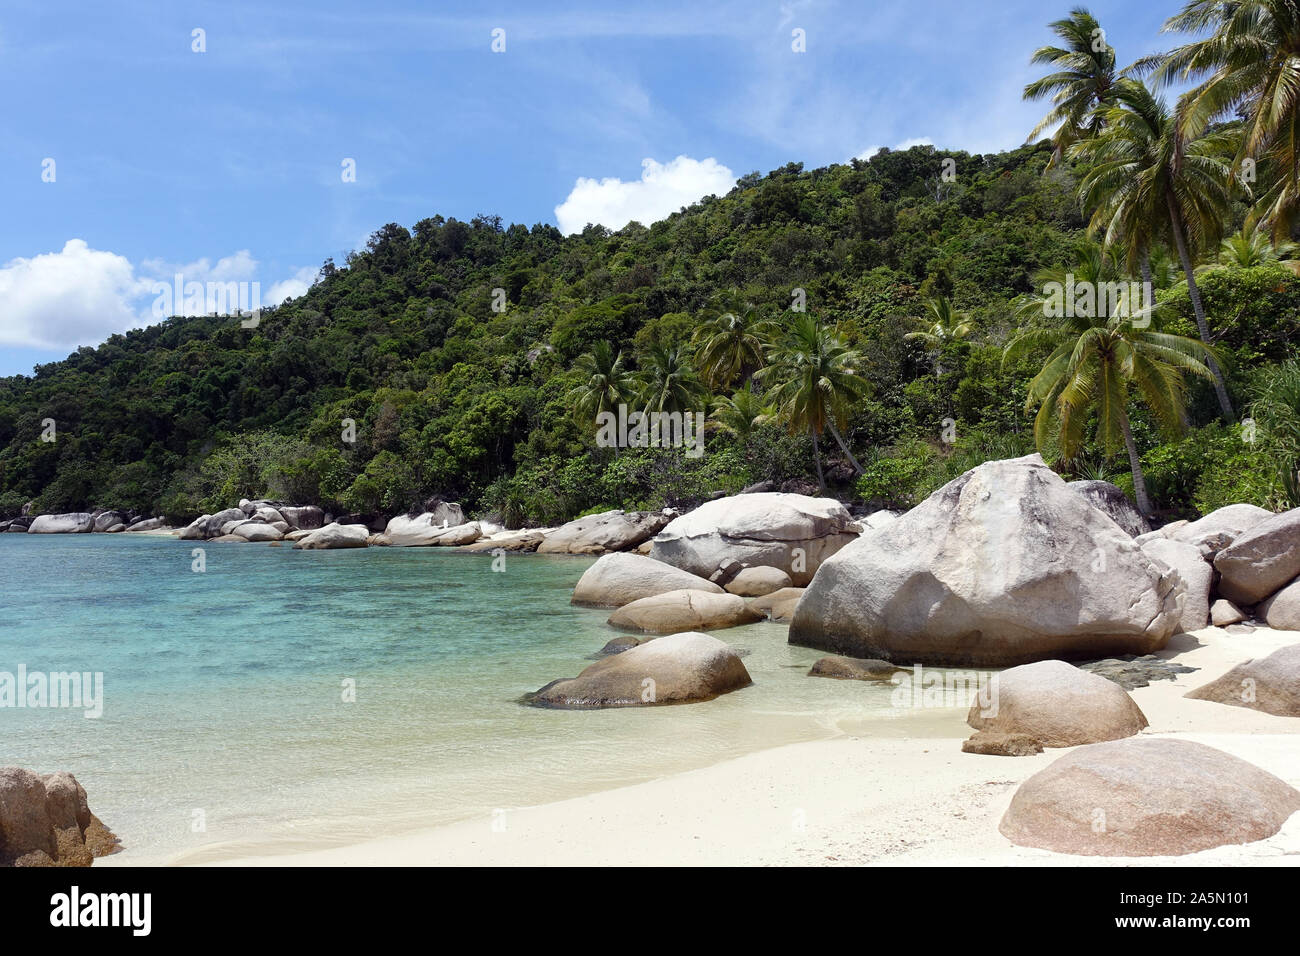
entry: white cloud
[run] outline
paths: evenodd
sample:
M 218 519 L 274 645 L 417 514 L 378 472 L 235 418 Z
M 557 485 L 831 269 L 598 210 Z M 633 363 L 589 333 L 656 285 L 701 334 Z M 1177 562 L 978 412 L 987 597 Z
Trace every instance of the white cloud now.
M 935 145 L 933 140 L 928 137 L 918 137 L 907 139 L 892 148 L 896 151 L 903 151 L 916 146 Z M 867 161 L 884 147 L 877 145 L 873 145 L 860 152 L 852 158 Z
M 262 298 L 263 304 L 267 306 L 280 305 L 285 299 L 298 297 L 305 294 L 315 281 L 320 270 L 316 267 L 304 267 L 296 272 L 292 277 L 276 282 Z
M 555 208 L 556 221 L 564 234 L 580 232 L 589 223 L 597 223 L 616 230 L 635 220 L 646 226 L 710 194 L 723 195 L 735 185 L 736 176 L 712 157 L 700 161 L 686 156 L 679 156 L 664 165 L 651 158 L 643 159 L 641 179 L 626 182 L 614 177 L 598 180 L 581 176 L 566 199 Z
M 184 265 L 157 259 L 142 260 L 138 268 L 122 255 L 90 248 L 84 239 L 70 239 L 61 251 L 14 259 L 0 267 L 0 345 L 51 350 L 98 344 L 113 334 L 158 322 L 152 310 L 159 291 L 156 282 L 173 289 L 176 274 L 182 275 L 183 289 L 190 283 L 257 282 L 258 261 L 245 249 L 213 261 L 205 257 Z M 307 266 L 272 284 L 259 303 L 270 306 L 304 294 L 316 279 L 317 268 Z M 178 308 L 167 293 L 164 310 L 194 312 L 183 295 Z
M 16 258 L 0 267 L 0 340 L 1 344 L 46 349 L 71 348 L 104 340 L 108 335 L 142 324 L 130 302 L 148 291 L 150 283 L 136 277 L 131 261 L 114 253 L 91 249 L 83 239 L 70 239 L 60 252 L 42 254 L 29 258 Z
M 152 276 L 170 280 L 177 274 L 181 274 L 185 282 L 230 281 L 248 281 L 253 279 L 257 272 L 258 262 L 252 256 L 249 250 L 245 249 L 220 259 L 214 264 L 207 256 L 188 264 L 172 264 L 159 259 L 150 259 L 141 261 L 141 270 Z

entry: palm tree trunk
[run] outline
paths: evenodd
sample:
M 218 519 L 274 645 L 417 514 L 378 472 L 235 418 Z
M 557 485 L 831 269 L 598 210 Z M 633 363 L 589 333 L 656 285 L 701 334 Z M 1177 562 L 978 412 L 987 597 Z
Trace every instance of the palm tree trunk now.
M 1128 417 L 1125 411 L 1120 410 L 1120 423 L 1125 445 L 1129 459 L 1134 485 L 1135 496 L 1138 509 L 1143 516 L 1151 516 L 1153 509 L 1148 494 L 1138 452 L 1133 438 Z
M 822 468 L 817 434 L 814 430 L 810 429 L 814 453 L 819 490 L 824 490 L 825 484 Z
M 828 421 L 828 427 L 839 446 L 848 458 L 852 466 L 859 475 L 863 473 L 864 470 L 855 457 L 839 433 L 833 421 Z
M 1172 193 L 1167 193 L 1166 198 L 1176 247 L 1188 285 L 1189 296 L 1192 304 L 1200 338 L 1204 344 L 1209 345 L 1209 333 L 1203 305 L 1195 279 L 1193 266 L 1187 249 L 1182 221 Z M 1235 415 L 1227 393 L 1222 373 L 1217 362 L 1213 356 L 1207 356 L 1207 364 L 1214 378 L 1214 386 L 1221 409 L 1228 421 L 1234 421 Z

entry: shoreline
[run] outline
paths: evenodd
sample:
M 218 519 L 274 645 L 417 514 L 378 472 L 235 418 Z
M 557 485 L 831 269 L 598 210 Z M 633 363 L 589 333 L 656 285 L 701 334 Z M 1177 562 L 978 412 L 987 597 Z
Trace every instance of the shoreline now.
M 961 740 L 970 735 L 963 712 L 947 707 L 939 723 L 952 729 L 922 738 L 843 733 L 832 738 L 769 748 L 645 782 L 507 812 L 495 819 L 472 819 L 342 846 L 304 845 L 299 852 L 254 853 L 206 847 L 196 865 L 240 866 L 501 865 L 1085 865 L 1300 865 L 1300 813 L 1293 816 L 1278 834 L 1266 840 L 1174 857 L 1083 857 L 1013 846 L 996 828 L 1019 783 L 1065 754 L 1070 747 L 1027 757 L 984 756 L 960 752 Z M 1183 697 L 1244 661 L 1300 641 L 1300 633 L 1257 628 L 1252 634 L 1233 635 L 1211 627 L 1173 638 L 1158 655 L 1200 669 L 1130 692 L 1151 723 L 1143 735 L 1180 737 L 1220 748 L 1300 787 L 1300 735 L 1289 718 Z M 169 861 L 183 866 L 192 852 Z

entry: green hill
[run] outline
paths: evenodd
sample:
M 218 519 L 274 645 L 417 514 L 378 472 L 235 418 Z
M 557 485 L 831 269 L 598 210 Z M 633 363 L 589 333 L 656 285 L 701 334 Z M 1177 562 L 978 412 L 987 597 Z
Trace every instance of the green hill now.
M 386 225 L 342 265 L 327 261 L 308 295 L 264 311 L 257 329 L 243 329 L 236 317 L 184 317 L 123 334 L 23 376 L 0 379 L 0 512 L 11 516 L 29 499 L 43 512 L 116 506 L 185 519 L 247 497 L 271 496 L 359 514 L 396 513 L 435 495 L 498 512 L 512 523 L 558 521 L 597 507 L 677 505 L 762 480 L 799 485 L 815 477 L 810 439 L 769 422 L 730 433 L 711 427 L 705 455 L 694 461 L 675 449 L 596 449 L 593 426 L 578 424 L 569 392 L 583 379 L 574 362 L 606 341 L 637 367 L 656 345 L 685 345 L 722 295 L 767 307 L 778 324 L 789 322 L 796 289 L 804 290 L 807 310 L 863 355 L 873 394 L 852 404 L 844 437 L 867 472 L 858 480 L 838 447 L 822 442 L 829 483 L 842 495 L 904 505 L 978 459 L 1032 451 L 1031 417 L 1022 410 L 1033 361 L 1001 369 L 1002 346 L 1017 327 L 1012 301 L 1033 289 L 1036 271 L 1073 260 L 1083 225 L 1069 168 L 1044 174 L 1051 148 L 1041 145 L 984 157 L 920 147 L 811 171 L 797 163 L 742 179 L 726 197 L 710 197 L 648 228 L 634 223 L 615 233 L 596 226 L 566 238 L 550 225 L 505 225 L 495 216 Z M 1299 301 L 1293 275 L 1275 267 L 1206 281 L 1207 308 L 1223 333 L 1230 384 L 1244 396 L 1257 369 L 1284 358 Z M 1152 492 L 1166 510 L 1198 508 L 1219 494 L 1252 501 L 1271 494 L 1264 468 L 1245 476 L 1254 486 L 1206 490 L 1195 468 L 1175 468 L 1179 444 L 1166 445 L 1139 416 L 1134 431 L 1152 457 Z M 970 314 L 974 334 L 936 350 L 903 336 L 922 327 L 923 302 L 942 295 Z M 1246 455 L 1226 426 L 1213 426 L 1213 396 L 1198 384 L 1191 407 L 1199 457 Z M 1187 321 L 1173 284 L 1166 291 L 1175 324 Z M 1099 458 L 1071 465 L 1079 473 L 1109 470 Z M 356 443 L 341 441 L 345 419 L 355 421 Z M 56 422 L 56 441 L 40 440 L 46 418 Z M 505 311 L 493 311 L 495 288 L 505 290 Z

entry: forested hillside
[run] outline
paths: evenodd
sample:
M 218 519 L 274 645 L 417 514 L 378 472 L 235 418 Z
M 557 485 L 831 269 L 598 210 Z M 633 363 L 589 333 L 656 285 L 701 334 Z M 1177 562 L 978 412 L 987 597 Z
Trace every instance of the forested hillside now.
M 496 216 L 384 226 L 343 265 L 326 262 L 308 295 L 263 312 L 258 328 L 246 330 L 235 317 L 174 318 L 0 382 L 0 513 L 12 516 L 29 500 L 41 512 L 124 507 L 185 520 L 249 496 L 279 498 L 357 514 L 396 513 L 436 495 L 521 523 L 552 523 L 595 508 L 686 504 L 762 480 L 815 488 L 820 464 L 831 493 L 876 505 L 909 505 L 952 475 L 983 460 L 1034 450 L 1033 409 L 1025 410 L 1028 386 L 1050 349 L 1022 350 L 1004 364 L 1004 346 L 1027 325 L 1025 304 L 1052 271 L 1062 272 L 1089 256 L 1073 160 L 1047 168 L 1054 147 L 1045 143 L 984 157 L 919 147 L 810 171 L 798 164 L 746 177 L 725 197 L 710 197 L 660 223 L 562 236 L 553 226 L 504 225 Z M 1285 498 L 1287 467 L 1275 447 L 1221 418 L 1209 381 L 1191 385 L 1185 435 L 1163 430 L 1140 403 L 1130 409 L 1154 507 L 1175 514 L 1242 500 L 1266 503 Z M 1213 339 L 1236 407 L 1243 416 L 1290 351 L 1300 308 L 1299 280 L 1275 255 L 1212 267 L 1200 282 Z M 830 418 L 845 446 L 776 393 L 782 368 L 797 369 L 800 351 L 788 343 L 780 363 L 770 346 L 804 320 L 811 335 L 833 336 L 842 368 L 869 383 L 833 397 Z M 597 449 L 592 415 L 612 395 L 654 409 L 710 411 L 705 454 L 694 460 L 678 449 Z M 1162 303 L 1155 324 L 1194 337 L 1187 284 L 1158 252 L 1151 260 Z M 1087 441 L 1057 466 L 1071 476 L 1107 477 L 1132 489 L 1127 458 Z M 718 334 L 755 326 L 754 360 L 726 361 Z M 40 440 L 47 417 L 58 425 L 55 442 Z M 494 288 L 505 290 L 505 311 L 494 311 Z M 346 419 L 355 421 L 355 442 L 343 441 Z

